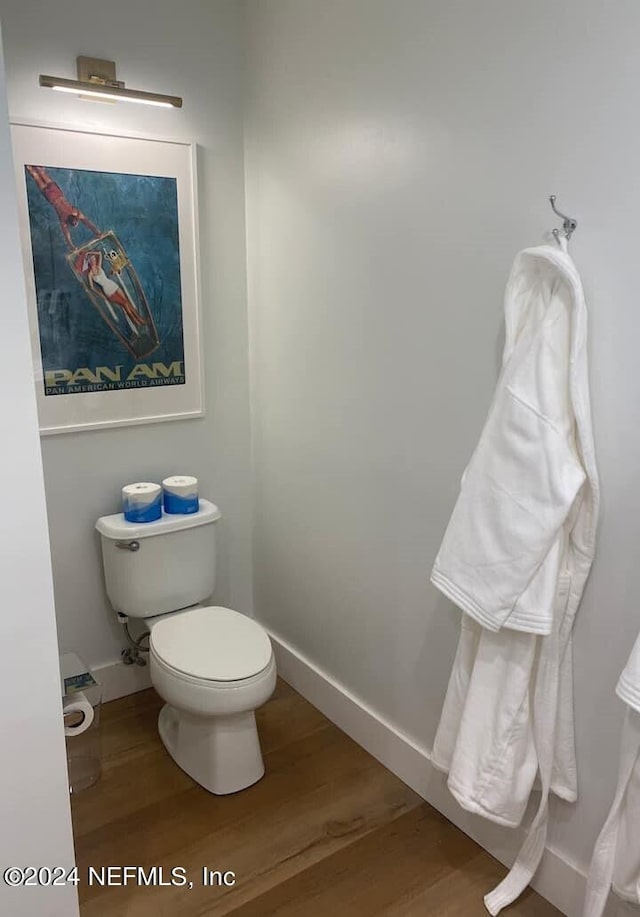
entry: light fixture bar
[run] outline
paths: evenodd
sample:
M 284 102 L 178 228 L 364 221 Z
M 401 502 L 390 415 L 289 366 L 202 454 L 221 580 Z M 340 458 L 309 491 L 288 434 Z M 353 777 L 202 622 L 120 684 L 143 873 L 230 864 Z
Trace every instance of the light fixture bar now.
M 76 79 L 76 80 L 40 74 L 39 86 L 107 101 L 123 101 L 146 104 L 170 108 L 182 108 L 183 101 L 181 97 L 125 88 L 123 84 L 116 81 Z M 112 69 L 115 75 L 115 64 Z

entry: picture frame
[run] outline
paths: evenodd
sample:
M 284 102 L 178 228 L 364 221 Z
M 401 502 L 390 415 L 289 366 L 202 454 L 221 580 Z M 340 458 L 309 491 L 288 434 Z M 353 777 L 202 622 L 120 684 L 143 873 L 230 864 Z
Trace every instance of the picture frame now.
M 204 416 L 204 398 L 198 244 L 196 144 L 15 121 L 11 126 L 39 424 L 42 435 L 191 418 Z

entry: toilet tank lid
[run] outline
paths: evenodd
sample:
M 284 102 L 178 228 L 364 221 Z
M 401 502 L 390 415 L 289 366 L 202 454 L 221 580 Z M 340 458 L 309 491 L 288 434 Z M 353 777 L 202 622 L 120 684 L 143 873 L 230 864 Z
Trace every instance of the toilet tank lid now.
M 159 520 L 147 523 L 134 523 L 126 521 L 123 513 L 100 517 L 97 521 L 95 527 L 99 533 L 107 539 L 120 540 L 138 540 L 142 538 L 183 530 L 215 522 L 221 517 L 220 511 L 216 505 L 205 499 L 199 499 L 199 512 L 190 514 L 170 514 L 164 513 Z

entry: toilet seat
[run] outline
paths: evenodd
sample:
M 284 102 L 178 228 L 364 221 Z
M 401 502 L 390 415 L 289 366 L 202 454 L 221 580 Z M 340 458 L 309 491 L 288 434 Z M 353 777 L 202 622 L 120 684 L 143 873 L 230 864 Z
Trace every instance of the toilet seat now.
M 220 687 L 231 686 L 240 682 L 250 682 L 265 671 L 272 661 L 272 648 L 268 635 L 258 623 L 236 611 L 220 606 L 204 606 L 163 618 L 152 626 L 150 638 L 150 651 L 164 670 L 184 680 L 202 684 L 220 683 Z
M 163 660 L 150 647 L 150 654 L 156 673 L 162 673 L 163 678 L 169 678 L 179 681 L 186 687 L 192 686 L 202 688 L 209 692 L 213 690 L 222 691 L 238 690 L 261 683 L 265 678 L 270 676 L 275 667 L 275 660 L 273 653 L 266 667 L 253 675 L 240 679 L 222 681 L 214 678 L 202 678 L 184 673 L 168 664 Z

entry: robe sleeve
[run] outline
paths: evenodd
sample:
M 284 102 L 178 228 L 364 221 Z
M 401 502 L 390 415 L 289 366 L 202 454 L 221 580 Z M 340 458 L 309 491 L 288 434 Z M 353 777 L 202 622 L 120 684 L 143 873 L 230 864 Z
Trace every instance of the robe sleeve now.
M 617 686 L 616 691 L 619 697 L 640 715 L 640 636 L 638 636 L 628 661 L 622 673 Z
M 495 632 L 504 626 L 539 571 L 551 568 L 544 560 L 558 553 L 557 548 L 564 524 L 586 478 L 575 443 L 575 425 L 569 389 L 570 367 L 571 295 L 562 281 L 552 290 L 547 290 L 543 309 L 538 301 L 527 310 L 532 317 L 525 325 L 501 375 L 483 432 L 466 472 L 459 495 L 431 574 L 432 584 L 481 625 Z M 535 605 L 521 630 L 549 633 L 550 610 L 539 606 L 539 621 Z

